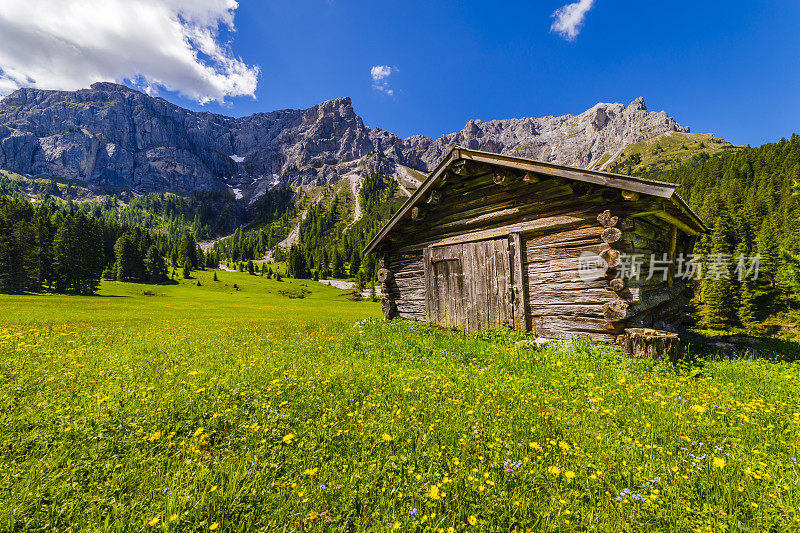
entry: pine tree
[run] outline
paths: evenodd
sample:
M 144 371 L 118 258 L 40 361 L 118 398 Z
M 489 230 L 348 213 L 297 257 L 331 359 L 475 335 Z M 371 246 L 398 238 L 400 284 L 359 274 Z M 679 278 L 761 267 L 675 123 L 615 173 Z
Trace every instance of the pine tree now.
M 115 245 L 116 265 L 116 279 L 120 281 L 136 281 L 135 268 L 134 264 L 136 260 L 137 249 L 131 235 L 126 233 L 117 240 Z
M 32 213 L 23 213 L 23 203 L 7 203 L 4 207 L 0 203 L 0 292 L 18 293 L 33 289 L 39 277 L 36 267 L 36 244 L 31 224 L 27 219 Z
M 361 264 L 361 256 L 357 250 L 353 249 L 351 256 L 349 272 L 350 276 L 356 276 L 359 272 Z
M 57 291 L 78 294 L 91 294 L 95 292 L 99 284 L 103 268 L 104 258 L 101 242 L 101 234 L 97 225 L 86 217 L 81 211 L 65 217 L 54 238 L 53 245 L 53 251 L 55 286 Z
M 36 267 L 38 274 L 38 279 L 36 283 L 36 290 L 41 291 L 44 286 L 50 284 L 52 280 L 52 246 L 55 233 L 55 229 L 52 218 L 53 213 L 47 205 L 37 208 L 34 221 L 36 246 Z
M 800 256 L 792 254 L 784 250 L 783 255 L 783 259 L 787 269 L 787 281 L 791 286 L 796 296 L 800 295 Z
M 364 259 L 363 265 L 363 269 L 365 273 L 366 279 L 371 280 L 375 280 L 377 275 L 377 263 L 376 259 L 375 254 L 367 254 Z
M 216 254 L 214 250 L 209 249 L 206 255 L 205 260 L 206 258 L 205 264 L 206 268 L 218 268 L 218 262 Z
M 152 245 L 148 248 L 145 260 L 145 264 L 148 280 L 152 282 L 161 282 L 166 278 L 167 270 L 164 259 L 155 245 Z
M 341 254 L 338 248 L 334 248 L 333 253 L 333 268 L 332 277 L 340 279 L 345 278 L 346 274 L 344 268 L 344 262 Z
M 711 238 L 711 245 L 703 274 L 703 296 L 705 304 L 705 320 L 710 327 L 724 327 L 733 323 L 736 315 L 735 310 L 735 289 L 731 277 L 732 273 L 731 262 L 732 255 L 731 236 L 731 221 L 727 213 L 723 213 L 716 220 Z
M 306 279 L 310 278 L 310 274 L 304 253 L 300 246 L 293 244 L 290 249 L 288 257 L 288 276 L 298 279 Z
M 739 291 L 738 319 L 745 327 L 749 327 L 756 322 L 757 316 L 756 293 L 754 289 L 755 284 L 752 279 L 742 279 Z
M 178 250 L 178 261 L 181 265 L 185 265 L 187 263 L 190 270 L 195 270 L 197 266 L 197 247 L 196 242 L 192 234 L 186 231 L 181 238 Z

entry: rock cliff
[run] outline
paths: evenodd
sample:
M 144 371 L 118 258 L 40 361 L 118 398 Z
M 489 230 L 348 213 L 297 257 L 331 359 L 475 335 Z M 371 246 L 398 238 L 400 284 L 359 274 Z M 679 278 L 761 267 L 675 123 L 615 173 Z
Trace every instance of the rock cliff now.
M 578 115 L 468 122 L 462 130 L 434 140 L 418 135 L 404 139 L 379 128 L 367 128 L 346 97 L 324 102 L 305 110 L 282 110 L 236 118 L 186 109 L 120 85 L 98 82 L 89 88 L 72 92 L 20 89 L 0 101 L 0 167 L 27 175 L 41 175 L 82 182 L 99 194 L 121 188 L 141 193 L 159 191 L 233 190 L 238 198 L 251 200 L 277 184 L 303 185 L 331 183 L 347 175 L 377 170 L 390 173 L 403 166 L 423 172 L 431 170 L 453 145 L 583 167 L 594 166 L 602 156 L 666 132 L 689 132 L 664 113 L 648 112 L 641 97 L 628 105 L 601 103 Z

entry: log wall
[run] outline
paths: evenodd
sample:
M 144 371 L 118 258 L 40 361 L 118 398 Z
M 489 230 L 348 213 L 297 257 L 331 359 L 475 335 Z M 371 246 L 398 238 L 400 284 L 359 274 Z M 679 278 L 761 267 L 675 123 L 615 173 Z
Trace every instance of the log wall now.
M 638 194 L 624 195 L 621 190 L 545 176 L 494 171 L 483 166 L 472 176 L 468 167 L 458 167 L 458 175 L 451 172 L 445 175 L 444 185 L 413 210 L 412 215 L 396 226 L 383 243 L 381 263 L 392 275 L 384 284 L 386 315 L 426 320 L 424 248 L 508 237 L 512 253 L 520 254 L 513 289 L 516 327 L 531 327 L 541 336 L 550 337 L 568 335 L 587 336 L 595 340 L 612 341 L 628 326 L 651 327 L 657 321 L 674 322 L 682 317 L 683 307 L 691 296 L 690 286 L 672 275 L 667 279 L 648 279 L 650 253 L 671 257 L 690 252 L 693 241 L 684 231 L 691 222 L 679 221 L 682 231 L 668 221 L 677 218 L 672 201 Z M 619 257 L 634 253 L 646 256 L 639 279 L 615 279 L 620 273 Z M 606 260 L 601 276 L 583 280 L 578 270 L 581 254 L 597 254 Z M 519 309 L 524 309 L 525 317 L 519 318 Z

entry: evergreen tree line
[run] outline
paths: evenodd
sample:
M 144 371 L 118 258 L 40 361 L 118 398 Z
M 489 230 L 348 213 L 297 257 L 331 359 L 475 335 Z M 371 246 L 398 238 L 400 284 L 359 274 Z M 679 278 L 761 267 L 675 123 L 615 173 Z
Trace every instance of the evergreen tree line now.
M 249 230 L 240 225 L 233 234 L 214 243 L 213 249 L 215 254 L 221 259 L 231 260 L 235 262 L 246 261 L 263 258 L 266 253 L 273 248 L 287 236 L 290 230 L 290 221 L 297 213 L 294 196 L 292 189 L 284 186 L 269 190 L 255 201 L 251 207 L 251 213 L 253 220 L 247 225 L 251 228 L 259 228 Z
M 130 226 L 137 226 L 167 234 L 174 239 L 180 239 L 184 232 L 189 231 L 198 239 L 205 240 L 210 239 L 219 234 L 223 234 L 240 225 L 245 216 L 244 210 L 227 194 L 216 191 L 201 191 L 185 196 L 169 193 L 152 193 L 130 198 L 128 194 L 107 196 L 99 200 L 78 203 L 77 207 L 93 217 L 119 221 Z M 67 199 L 67 204 L 72 204 L 71 200 Z
M 167 280 L 166 256 L 170 258 L 173 266 L 181 264 L 190 270 L 204 266 L 208 260 L 188 232 L 179 240 L 116 221 L 91 217 L 79 209 L 64 208 L 52 202 L 45 202 L 35 205 L 23 200 L 0 196 L 0 292 L 15 293 L 49 291 L 74 294 L 92 294 L 97 290 L 101 277 L 126 281 L 143 281 L 158 282 Z
M 230 260 L 235 262 L 246 261 L 263 258 L 266 253 L 273 248 L 286 237 L 289 231 L 289 217 L 284 215 L 268 226 L 253 230 L 248 230 L 240 225 L 232 235 L 214 243 L 213 247 L 214 253 L 222 259 Z
M 287 207 L 285 193 L 274 193 L 270 201 L 273 206 L 271 222 L 256 229 L 238 228 L 234 234 L 215 243 L 213 250 L 221 260 L 230 260 L 237 262 L 263 258 L 271 249 L 273 261 L 288 263 L 288 276 L 301 279 L 322 278 L 353 278 L 365 285 L 376 278 L 378 265 L 374 256 L 363 257 L 361 250 L 399 207 L 403 202 L 404 198 L 397 198 L 398 186 L 394 180 L 384 174 L 376 173 L 365 177 L 358 197 L 363 217 L 354 224 L 344 198 L 336 194 L 327 202 L 316 202 L 307 209 L 304 217 L 299 223 L 299 244 L 295 244 L 286 250 L 276 247 L 288 234 L 291 229 L 291 219 L 297 215 L 297 207 Z M 261 208 L 261 212 L 270 213 L 269 209 Z
M 659 175 L 658 179 L 680 183 L 679 192 L 713 230 L 699 239 L 694 252 L 702 256 L 703 272 L 700 293 L 705 321 L 715 327 L 738 326 L 749 327 L 773 314 L 794 306 L 797 300 L 799 285 L 795 272 L 800 271 L 800 261 L 794 266 L 791 260 L 800 251 L 800 234 L 796 229 L 800 216 L 800 202 L 793 195 L 793 185 L 800 177 L 800 136 L 794 134 L 791 139 L 754 148 L 746 148 L 709 157 L 705 154 Z M 760 257 L 757 280 L 747 275 L 740 281 L 736 268 L 738 256 Z M 719 257 L 733 257 L 719 276 L 709 276 L 711 264 Z
M 396 198 L 398 189 L 397 182 L 385 174 L 375 173 L 364 178 L 358 197 L 362 214 L 361 219 L 353 224 L 342 199 L 337 194 L 327 206 L 319 203 L 309 208 L 299 227 L 299 244 L 292 245 L 286 258 L 289 276 L 303 278 L 354 278 L 360 288 L 377 279 L 378 264 L 374 255 L 363 256 L 362 250 L 369 241 L 403 203 L 403 198 Z M 284 259 L 282 252 L 276 251 L 276 260 Z

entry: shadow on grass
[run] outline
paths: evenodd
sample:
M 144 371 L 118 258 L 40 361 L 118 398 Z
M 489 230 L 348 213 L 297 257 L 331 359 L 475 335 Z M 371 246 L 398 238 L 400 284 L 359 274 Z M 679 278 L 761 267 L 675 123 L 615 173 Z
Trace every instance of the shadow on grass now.
M 691 364 L 702 364 L 702 360 L 759 360 L 775 362 L 795 362 L 800 360 L 800 341 L 773 337 L 760 337 L 741 334 L 715 334 L 697 331 L 686 331 L 680 333 L 681 341 L 684 352 L 684 362 Z

